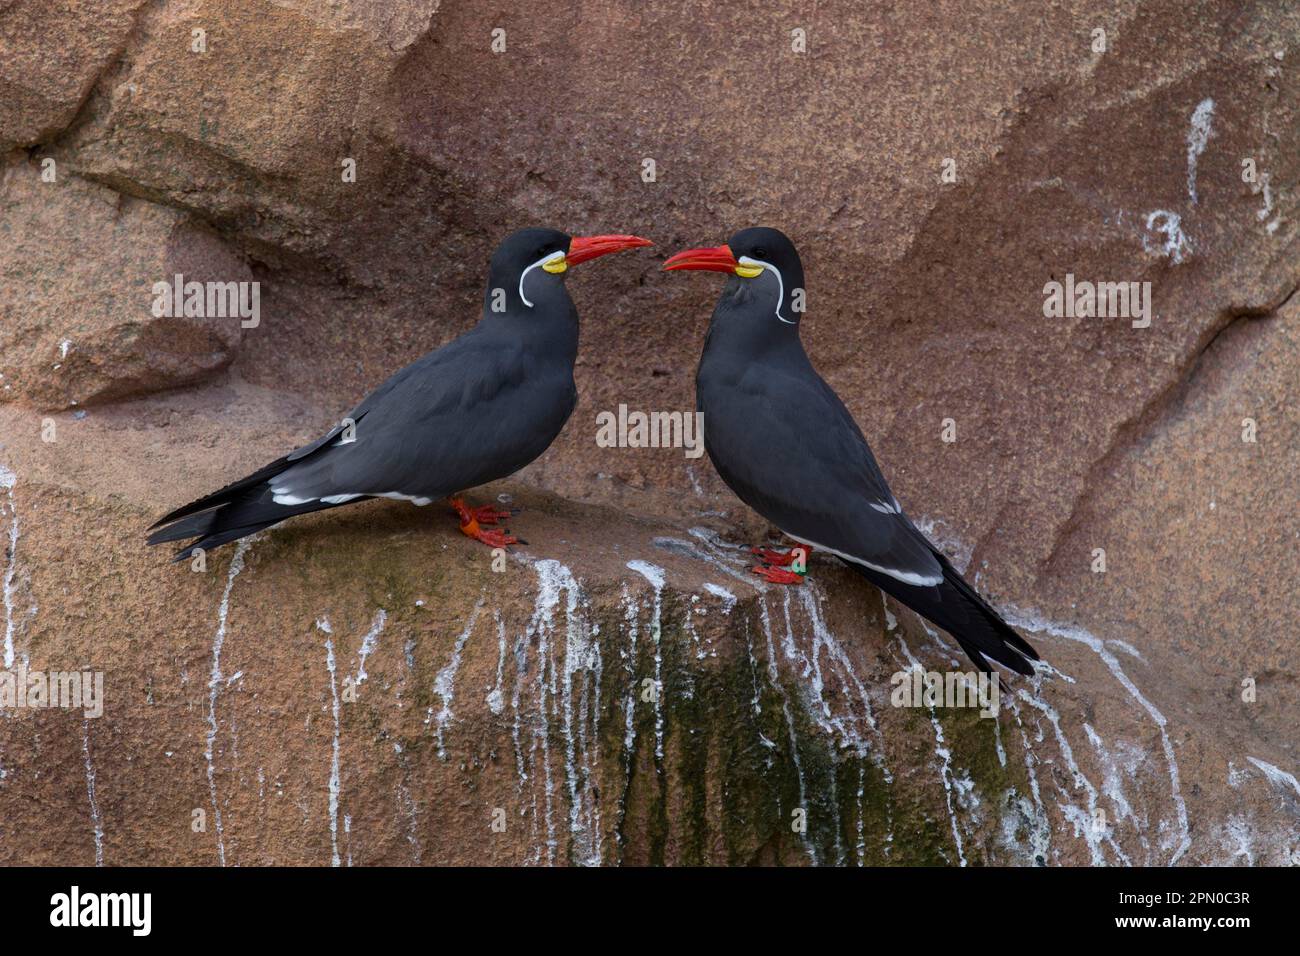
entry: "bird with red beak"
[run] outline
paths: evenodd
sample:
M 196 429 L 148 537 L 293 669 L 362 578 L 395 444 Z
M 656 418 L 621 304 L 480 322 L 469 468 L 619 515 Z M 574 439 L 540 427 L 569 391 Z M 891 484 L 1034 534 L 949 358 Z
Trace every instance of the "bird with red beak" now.
M 889 488 L 860 429 L 838 396 L 815 370 L 800 341 L 799 324 L 805 305 L 803 266 L 793 243 L 777 229 L 753 228 L 740 231 L 724 245 L 687 250 L 667 259 L 664 269 L 719 271 L 729 276 L 714 311 L 696 377 L 697 408 L 703 415 L 705 448 L 719 475 L 739 497 L 801 546 L 788 552 L 755 547 L 762 562 L 753 570 L 773 583 L 799 584 L 808 553 L 815 549 L 833 554 L 868 581 L 951 634 L 980 669 L 990 670 L 988 658 L 1020 674 L 1031 674 L 1038 654 L 977 592 L 912 523 Z
M 214 493 L 168 513 L 155 524 L 149 543 L 190 540 L 176 556 L 177 560 L 254 533 L 294 516 L 377 497 L 400 499 L 422 505 L 449 498 L 464 534 L 495 548 L 521 542 L 507 531 L 493 526 L 511 514 L 494 506 L 471 507 L 459 496 L 464 490 L 509 476 L 541 455 L 559 434 L 577 403 L 574 374 L 579 328 L 577 312 L 563 284 L 568 268 L 608 254 L 652 244 L 633 235 L 572 236 L 553 229 L 529 228 L 507 236 L 491 257 L 480 320 L 470 331 L 396 373 L 356 406 L 327 434 Z M 441 324 L 459 324 L 459 320 L 440 318 Z

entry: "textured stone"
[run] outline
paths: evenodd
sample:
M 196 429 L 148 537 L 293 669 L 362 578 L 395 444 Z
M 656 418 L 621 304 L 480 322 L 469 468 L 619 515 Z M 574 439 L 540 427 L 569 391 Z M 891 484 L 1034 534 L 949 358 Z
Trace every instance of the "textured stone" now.
M 66 408 L 191 383 L 228 364 L 236 351 L 243 331 L 240 316 L 154 316 L 155 282 L 173 283 L 178 273 L 187 281 L 252 282 L 248 267 L 215 234 L 183 213 L 127 197 L 76 178 L 44 182 L 37 167 L 18 162 L 5 168 L 0 185 L 0 232 L 6 251 L 0 270 L 0 400 L 20 400 L 45 408 Z
M 71 122 L 103 70 L 120 55 L 134 22 L 134 16 L 145 0 L 5 0 L 0 3 L 0 127 L 0 155 L 16 147 L 37 144 L 62 131 Z
M 9 173 L 7 216 L 57 238 L 5 265 L 44 263 L 52 311 L 4 283 L 0 306 L 40 332 L 3 352 L 22 351 L 27 401 L 58 405 L 83 393 L 48 391 L 67 302 L 170 264 L 162 236 L 249 261 L 263 285 L 263 324 L 247 331 L 227 376 L 196 368 L 202 386 L 57 416 L 58 441 L 41 442 L 41 418 L 20 402 L 0 409 L 0 536 L 7 532 L 5 625 L 18 661 L 107 671 L 105 717 L 30 711 L 0 721 L 0 860 L 7 862 L 348 863 L 1296 863 L 1300 837 L 1297 667 L 1297 353 L 1298 10 L 1286 3 L 818 4 L 814 11 L 584 2 L 576 14 L 413 3 L 192 2 L 143 7 L 133 28 L 57 79 L 26 71 L 46 107 L 0 106 L 0 143 L 38 146 Z M 599 410 L 694 408 L 693 374 L 718 277 L 660 274 L 662 256 L 757 223 L 780 226 L 798 242 L 809 274 L 804 343 L 861 423 L 902 503 L 1043 652 L 1052 669 L 1008 689 L 1000 718 L 889 706 L 890 676 L 899 669 L 964 667 L 948 641 L 819 558 L 805 591 L 757 590 L 740 549 L 771 530 L 728 492 L 707 463 L 671 450 L 603 450 L 593 440 Z M 525 508 L 514 529 L 533 543 L 501 573 L 433 507 L 377 501 L 289 523 L 235 553 L 216 551 L 198 574 L 139 544 L 150 519 L 311 439 L 394 369 L 469 327 L 477 317 L 485 259 L 504 232 L 528 224 L 648 235 L 658 248 L 573 269 L 568 281 L 583 318 L 578 411 L 554 448 L 505 486 Z M 1043 317 L 1043 287 L 1069 273 L 1081 280 L 1152 282 L 1153 322 Z M 52 206 L 25 175 L 45 157 L 67 174 Z M 106 242 L 104 206 L 116 204 L 136 255 Z M 109 349 L 94 374 L 139 367 Z M 133 392 L 178 383 L 131 372 Z M 660 671 L 660 711 L 639 696 Z M 793 28 L 807 30 L 808 53 L 790 52 Z M 208 52 L 188 52 L 195 28 L 206 29 Z M 790 828 L 798 808 L 809 811 L 806 839 Z M 344 691 L 365 670 L 355 703 Z

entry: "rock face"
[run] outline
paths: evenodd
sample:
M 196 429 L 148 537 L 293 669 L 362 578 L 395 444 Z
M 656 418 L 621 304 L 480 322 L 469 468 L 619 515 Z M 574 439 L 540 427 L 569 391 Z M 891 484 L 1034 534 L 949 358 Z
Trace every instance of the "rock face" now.
M 103 71 L 121 52 L 134 23 L 133 17 L 146 0 L 6 0 L 0 4 L 0 42 L 6 55 L 0 65 L 0 153 L 45 142 L 59 134 L 70 124 Z
M 1300 677 L 1296 669 L 1300 326 L 1296 214 L 1300 12 L 1284 2 L 969 4 L 941 12 L 822 4 L 807 14 L 585 2 L 574 20 L 423 2 L 301 2 L 40 4 L 0 2 L 0 398 L 0 524 L 4 670 L 103 672 L 104 715 L 37 707 L 0 709 L 0 862 L 147 863 L 1251 864 L 1300 862 Z M 664 254 L 759 223 L 781 226 L 801 246 L 810 285 L 803 334 L 811 356 L 860 421 L 903 505 L 1045 655 L 1039 677 L 1003 686 L 996 720 L 968 707 L 893 706 L 895 674 L 966 668 L 948 639 L 820 559 L 802 588 L 759 587 L 742 550 L 771 532 L 698 460 L 677 449 L 599 449 L 594 440 L 598 411 L 693 409 L 693 371 L 718 284 L 657 271 Z M 577 412 L 553 449 L 496 493 L 524 505 L 516 530 L 532 543 L 503 564 L 457 534 L 441 509 L 378 501 L 292 522 L 190 569 L 141 546 L 151 519 L 311 439 L 388 373 L 474 323 L 487 254 L 506 231 L 527 224 L 646 234 L 659 249 L 576 269 L 568 282 L 584 319 Z M 152 287 L 178 273 L 201 282 L 259 283 L 261 320 L 154 316 Z M 1050 283 L 1140 283 L 1151 309 L 1113 318 L 1044 314 Z
M 253 305 L 252 276 L 245 264 L 215 234 L 178 211 L 133 199 L 77 178 L 59 183 L 56 164 L 50 181 L 22 162 L 7 169 L 0 185 L 0 231 L 7 251 L 0 273 L 6 293 L 0 304 L 0 396 L 55 410 L 201 381 L 230 362 L 238 348 L 245 322 L 256 321 L 251 308 L 242 313 L 236 306 L 240 283 L 247 291 L 241 302 Z M 184 290 L 202 284 L 203 307 L 186 316 Z M 208 282 L 220 283 L 222 294 L 211 301 L 220 308 L 207 313 Z M 226 288 L 235 288 L 236 299 L 224 296 Z

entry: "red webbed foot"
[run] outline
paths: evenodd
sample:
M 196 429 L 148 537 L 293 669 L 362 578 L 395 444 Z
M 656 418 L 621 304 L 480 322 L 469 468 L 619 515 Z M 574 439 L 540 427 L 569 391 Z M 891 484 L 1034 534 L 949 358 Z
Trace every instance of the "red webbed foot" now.
M 500 509 L 492 505 L 485 505 L 476 508 L 468 509 L 475 519 L 481 525 L 494 525 L 499 521 L 505 520 L 518 513 L 518 509 Z
M 801 545 L 784 551 L 762 547 L 751 547 L 751 552 L 759 557 L 764 564 L 785 567 L 789 566 L 802 556 L 806 566 L 806 559 L 811 553 L 811 547 Z
M 492 525 L 511 516 L 517 512 L 497 508 L 491 505 L 472 508 L 466 505 L 462 499 L 454 498 L 449 501 L 459 516 L 459 528 L 462 533 L 493 548 L 503 548 L 514 544 L 525 543 L 505 530 L 497 529 L 484 529 L 482 525 Z
M 802 583 L 803 575 L 795 572 L 768 565 L 757 565 L 751 568 L 751 572 L 760 576 L 770 583 L 786 585 L 797 585 Z
M 514 544 L 521 543 L 519 539 L 506 531 L 497 529 L 478 529 L 476 533 L 472 533 L 462 527 L 463 532 L 492 548 L 503 548 Z
M 752 568 L 752 572 L 761 576 L 771 583 L 790 585 L 801 583 L 806 570 L 808 557 L 812 549 L 805 545 L 799 545 L 786 551 L 762 547 L 751 547 L 751 551 L 763 563 Z

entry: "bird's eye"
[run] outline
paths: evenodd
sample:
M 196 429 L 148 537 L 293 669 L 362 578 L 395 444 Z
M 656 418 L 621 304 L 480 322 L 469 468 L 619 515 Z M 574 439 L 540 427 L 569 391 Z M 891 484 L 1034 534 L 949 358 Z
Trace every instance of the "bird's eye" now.
M 755 258 L 763 260 L 766 260 L 767 256 L 766 251 L 761 247 L 755 250 Z

